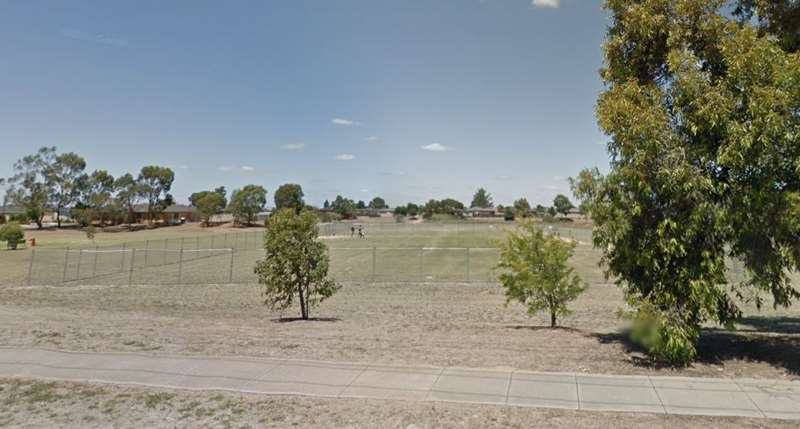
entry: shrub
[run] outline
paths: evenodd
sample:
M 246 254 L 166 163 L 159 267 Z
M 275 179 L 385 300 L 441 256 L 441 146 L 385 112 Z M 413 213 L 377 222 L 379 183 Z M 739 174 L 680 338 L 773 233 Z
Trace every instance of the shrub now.
M 557 316 L 570 314 L 567 303 L 577 298 L 585 289 L 585 284 L 567 263 L 573 252 L 575 245 L 553 236 L 547 236 L 529 220 L 522 224 L 516 231 L 509 233 L 507 240 L 501 247 L 500 260 L 496 268 L 501 271 L 499 279 L 505 290 L 507 302 L 517 301 L 527 306 L 529 315 L 545 310 L 550 312 L 551 327 L 557 326 Z
M 0 227 L 0 241 L 6 241 L 9 248 L 13 250 L 17 249 L 18 244 L 24 240 L 24 231 L 19 223 L 13 222 L 9 222 Z
M 264 288 L 265 303 L 274 309 L 283 310 L 291 306 L 296 298 L 299 301 L 302 319 L 308 320 L 310 309 L 335 293 L 340 288 L 333 280 L 328 278 L 329 260 L 327 248 L 318 238 L 317 218 L 315 214 L 305 210 L 298 214 L 293 209 L 287 208 L 276 212 L 266 223 L 266 230 L 264 237 L 265 258 L 257 263 L 255 272 Z

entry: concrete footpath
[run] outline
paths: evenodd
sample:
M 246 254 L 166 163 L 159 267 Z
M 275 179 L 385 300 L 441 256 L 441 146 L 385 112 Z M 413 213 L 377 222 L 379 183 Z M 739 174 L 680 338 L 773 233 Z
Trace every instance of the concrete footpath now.
M 529 407 L 546 407 L 582 410 L 759 417 L 800 420 L 800 382 L 764 380 L 595 375 L 464 368 L 416 366 L 412 367 L 313 361 L 228 357 L 208 357 L 122 353 L 67 352 L 33 348 L 0 347 L 0 377 L 10 377 L 136 385 L 195 390 L 223 390 L 255 394 L 294 395 L 346 398 L 350 397 L 423 401 L 444 401 Z

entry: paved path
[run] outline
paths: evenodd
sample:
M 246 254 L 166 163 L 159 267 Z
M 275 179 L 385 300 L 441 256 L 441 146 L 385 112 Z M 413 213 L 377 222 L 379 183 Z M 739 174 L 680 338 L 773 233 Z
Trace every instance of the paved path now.
M 800 382 L 761 380 L 596 375 L 415 366 L 411 367 L 308 361 L 227 357 L 205 357 L 124 353 L 99 353 L 67 352 L 42 349 L 0 347 L 0 376 L 111 383 L 200 390 L 224 390 L 249 393 L 268 394 L 374 398 L 425 401 L 446 401 L 531 407 L 548 407 L 572 409 L 655 413 L 716 415 L 800 419 Z

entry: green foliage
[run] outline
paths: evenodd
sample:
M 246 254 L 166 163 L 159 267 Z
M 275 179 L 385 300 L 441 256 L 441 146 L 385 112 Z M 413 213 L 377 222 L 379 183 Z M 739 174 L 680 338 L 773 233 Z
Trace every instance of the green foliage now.
M 681 365 L 695 357 L 694 345 L 702 323 L 713 322 L 730 327 L 741 314 L 736 301 L 752 296 L 760 307 L 764 293 L 771 295 L 775 306 L 789 306 L 800 294 L 791 284 L 788 275 L 800 262 L 800 129 L 800 58 L 784 45 L 786 34 L 767 25 L 756 29 L 751 22 L 736 22 L 727 14 L 733 1 L 681 0 L 607 0 L 606 5 L 612 17 L 605 49 L 605 68 L 601 71 L 606 89 L 598 101 L 597 116 L 601 129 L 612 138 L 607 147 L 612 159 L 610 174 L 601 179 L 593 172 L 586 173 L 595 183 L 580 178 L 573 188 L 588 207 L 595 224 L 593 241 L 603 252 L 607 273 L 623 287 L 628 303 L 648 321 L 638 337 L 653 355 Z M 746 270 L 746 281 L 726 287 L 725 257 L 743 260 Z M 758 0 L 756 11 L 766 11 L 769 3 Z M 782 13 L 768 17 L 774 23 L 786 18 Z
M 432 219 L 436 215 L 444 215 L 457 218 L 463 217 L 463 213 L 465 208 L 461 202 L 451 198 L 440 200 L 433 199 L 429 200 L 421 210 L 425 218 Z
M 408 211 L 406 206 L 399 206 L 395 208 L 394 211 L 395 216 L 406 216 L 408 215 Z
M 263 211 L 266 204 L 267 191 L 262 186 L 252 184 L 244 186 L 241 190 L 234 190 L 231 196 L 230 202 L 226 210 L 233 215 L 236 222 L 248 225 L 252 224 L 256 216 L 259 212 Z
M 211 193 L 215 193 L 221 196 L 223 200 L 223 207 L 227 206 L 227 197 L 226 199 L 227 191 L 224 185 L 216 188 L 212 191 L 201 191 L 193 193 L 189 196 L 189 201 L 191 205 L 197 207 L 200 199 Z
M 418 216 L 421 210 L 420 208 L 417 204 L 413 203 L 408 203 L 406 207 L 406 209 L 408 216 Z
M 517 200 L 513 203 L 515 214 L 520 217 L 528 217 L 531 207 L 526 198 L 521 198 Z
M 483 188 L 479 188 L 474 195 L 470 207 L 473 208 L 489 208 L 493 207 L 493 203 L 491 195 Z
M 304 194 L 300 185 L 296 184 L 284 184 L 277 189 L 274 196 L 274 202 L 277 210 L 285 208 L 291 208 L 298 212 L 300 212 L 305 206 L 304 199 L 303 201 Z
M 24 231 L 20 224 L 15 222 L 9 222 L 0 226 L 0 241 L 6 241 L 8 248 L 13 250 L 17 248 L 18 243 L 23 242 L 24 238 Z
M 127 213 L 127 219 L 128 223 L 133 223 L 133 212 L 139 193 L 138 183 L 130 173 L 126 173 L 115 180 L 114 187 L 116 191 L 115 201 L 118 206 Z
M 82 186 L 86 184 L 87 180 L 83 174 L 86 166 L 85 159 L 74 153 L 70 152 L 55 156 L 54 160 L 46 169 L 45 173 L 47 184 L 49 191 L 49 200 L 56 212 L 56 219 L 58 227 L 61 227 L 61 213 L 67 208 L 77 202 L 82 190 Z
M 504 210 L 504 220 L 507 221 L 514 221 L 515 219 L 515 215 L 514 210 L 510 207 L 506 207 Z
M 562 215 L 566 216 L 570 210 L 574 208 L 574 206 L 567 196 L 562 194 L 558 194 L 554 199 L 553 203 L 553 207 L 556 212 Z
M 595 199 L 601 186 L 603 177 L 596 167 L 592 169 L 585 169 L 580 171 L 577 177 L 569 179 L 570 184 L 573 194 L 579 202 L 579 207 L 582 213 L 591 216 L 590 210 L 591 206 L 591 201 Z
M 148 222 L 152 223 L 154 216 L 170 203 L 171 198 L 168 193 L 174 180 L 174 173 L 169 167 L 151 166 L 146 166 L 142 168 L 137 180 L 137 187 L 138 195 L 146 201 L 147 206 Z
M 356 208 L 360 210 L 362 210 L 366 208 L 366 204 L 363 200 L 359 200 L 356 204 Z
M 347 219 L 354 217 L 353 213 L 356 207 L 355 203 L 350 199 L 345 198 L 338 194 L 336 198 L 331 205 L 331 207 L 335 213 L 339 214 L 342 218 Z
M 308 319 L 310 310 L 335 293 L 341 287 L 328 277 L 329 263 L 327 248 L 318 238 L 317 218 L 312 212 L 304 211 L 298 214 L 293 209 L 284 209 L 275 213 L 267 222 L 264 237 L 265 259 L 258 262 L 255 268 L 260 284 L 264 285 L 265 304 L 274 309 L 284 310 L 293 305 L 296 298 L 299 303 L 302 319 Z
M 22 208 L 25 212 L 26 218 L 36 223 L 39 228 L 43 226 L 42 222 L 51 192 L 51 184 L 48 180 L 48 173 L 55 161 L 56 153 L 56 147 L 42 147 L 34 154 L 26 156 L 16 161 L 13 167 L 13 175 L 0 181 L 0 185 L 7 185 L 4 201 L 5 205 L 11 204 Z
M 225 197 L 217 192 L 208 192 L 195 200 L 195 206 L 200 213 L 203 220 L 204 224 L 208 226 L 212 217 L 223 212 L 225 208 Z
M 383 209 L 388 208 L 388 206 L 383 198 L 379 197 L 374 197 L 370 202 L 368 206 L 369 208 L 374 209 Z
M 499 280 L 505 290 L 507 302 L 517 301 L 526 306 L 530 315 L 545 310 L 549 312 L 551 317 L 551 327 L 557 326 L 557 316 L 570 314 L 567 304 L 578 297 L 585 289 L 585 284 L 568 264 L 568 260 L 572 256 L 575 245 L 564 241 L 554 236 L 546 236 L 531 221 L 522 224 L 516 231 L 509 233 L 507 240 L 501 246 L 500 260 L 496 267 L 500 271 Z

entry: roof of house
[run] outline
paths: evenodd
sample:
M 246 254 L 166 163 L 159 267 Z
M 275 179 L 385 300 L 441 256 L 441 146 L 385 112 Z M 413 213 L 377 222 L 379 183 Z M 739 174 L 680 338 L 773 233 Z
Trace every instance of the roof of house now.
M 179 213 L 196 212 L 197 210 L 194 206 L 188 205 L 177 204 L 173 204 L 165 208 L 161 213 Z M 147 204 L 138 204 L 134 206 L 133 211 L 136 213 L 147 213 Z
M 0 214 L 10 214 L 8 215 L 24 214 L 25 212 L 23 208 L 15 206 L 0 206 Z
M 466 209 L 467 212 L 493 212 L 496 210 L 495 208 L 471 207 Z

